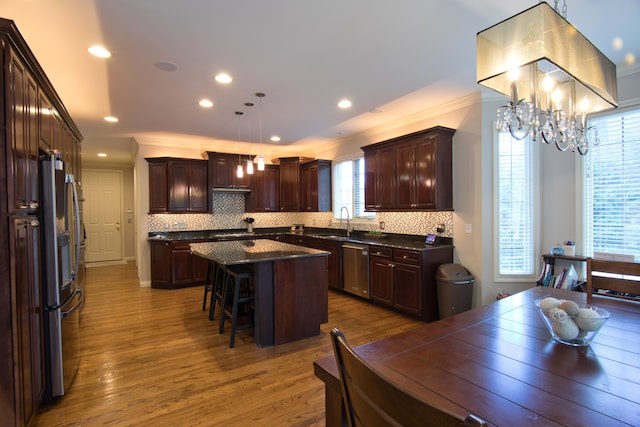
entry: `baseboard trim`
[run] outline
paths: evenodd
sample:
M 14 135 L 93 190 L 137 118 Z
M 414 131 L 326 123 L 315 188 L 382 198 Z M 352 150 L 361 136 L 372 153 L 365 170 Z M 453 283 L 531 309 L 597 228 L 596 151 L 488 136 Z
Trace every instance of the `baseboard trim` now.
M 117 260 L 113 261 L 93 262 L 88 262 L 85 264 L 86 268 L 98 267 L 114 265 L 122 265 L 127 264 L 127 260 Z

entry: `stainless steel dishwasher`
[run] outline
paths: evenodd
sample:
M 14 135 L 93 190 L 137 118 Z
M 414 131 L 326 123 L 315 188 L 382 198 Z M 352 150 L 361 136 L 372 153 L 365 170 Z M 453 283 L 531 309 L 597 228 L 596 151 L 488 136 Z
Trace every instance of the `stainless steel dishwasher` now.
M 348 292 L 365 298 L 369 298 L 369 246 L 360 244 L 350 243 L 345 243 L 342 245 L 343 253 L 343 266 L 344 290 Z

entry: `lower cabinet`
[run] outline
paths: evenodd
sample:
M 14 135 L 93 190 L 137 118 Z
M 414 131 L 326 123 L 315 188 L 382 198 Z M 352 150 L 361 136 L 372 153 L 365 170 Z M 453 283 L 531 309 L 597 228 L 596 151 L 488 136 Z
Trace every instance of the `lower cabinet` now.
M 192 254 L 190 250 L 190 241 L 168 242 L 150 242 L 151 252 L 151 286 L 154 288 L 169 289 L 200 285 L 205 283 L 208 265 L 208 261 L 201 257 Z
M 435 278 L 436 270 L 440 264 L 453 262 L 453 248 L 436 248 L 425 251 L 417 251 L 393 248 L 371 246 L 369 262 L 370 296 L 376 302 L 390 307 L 405 314 L 427 321 L 433 321 L 438 320 L 438 309 Z
M 288 234 L 282 234 L 273 236 L 269 239 L 278 241 L 330 252 L 332 254 L 327 257 L 327 270 L 328 286 L 339 290 L 343 289 L 342 268 L 342 242 L 302 235 Z
M 40 287 L 40 277 L 38 273 L 40 266 L 40 225 L 37 217 L 11 218 L 11 254 L 14 262 L 11 268 L 11 288 L 15 291 L 12 311 L 15 313 L 13 329 L 15 333 L 12 345 L 8 345 L 6 349 L 14 352 L 2 364 L 10 365 L 13 358 L 15 395 L 15 400 L 12 405 L 10 395 L 6 395 L 5 408 L 9 410 L 8 419 L 4 417 L 0 424 L 5 425 L 29 425 L 33 420 L 44 391 L 43 326 L 43 311 Z M 12 420 L 11 406 L 15 407 L 15 420 Z M 0 384 L 5 385 L 3 378 Z
M 326 251 L 332 253 L 327 258 L 328 282 L 329 287 L 340 290 L 343 289 L 342 268 L 342 242 L 325 239 L 315 238 L 309 238 L 307 246 L 316 249 Z

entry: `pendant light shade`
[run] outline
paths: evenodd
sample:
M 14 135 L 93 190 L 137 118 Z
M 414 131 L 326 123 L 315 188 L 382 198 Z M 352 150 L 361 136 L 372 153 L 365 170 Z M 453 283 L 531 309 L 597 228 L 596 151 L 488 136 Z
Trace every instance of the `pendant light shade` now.
M 477 83 L 510 97 L 510 104 L 498 110 L 498 129 L 509 130 L 515 138 L 520 139 L 530 135 L 534 140 L 541 138 L 547 143 L 555 143 L 560 150 L 571 148 L 585 155 L 590 139 L 597 144 L 597 132 L 586 128 L 586 114 L 617 106 L 617 78 L 615 65 L 560 14 L 544 1 L 477 34 Z
M 265 167 L 264 160 L 262 153 L 262 100 L 266 94 L 259 92 L 255 94 L 259 99 L 259 154 L 257 160 L 257 167 L 258 171 L 264 171 Z
M 236 176 L 241 179 L 244 175 L 244 173 L 240 154 L 238 154 L 238 163 L 236 169 Z M 238 120 L 238 142 L 239 144 L 241 139 L 240 136 L 240 118 L 243 114 L 243 112 L 241 111 L 236 111 L 235 114 L 237 116 Z

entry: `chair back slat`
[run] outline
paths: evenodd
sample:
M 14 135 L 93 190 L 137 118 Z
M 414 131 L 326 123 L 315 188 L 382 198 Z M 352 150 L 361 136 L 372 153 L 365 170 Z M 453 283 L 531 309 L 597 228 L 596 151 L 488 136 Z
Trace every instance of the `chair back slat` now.
M 416 427 L 435 426 L 441 427 L 458 426 L 487 426 L 486 422 L 474 415 L 469 415 L 465 419 L 432 406 L 405 390 L 401 389 L 384 378 L 353 352 L 346 342 L 344 335 L 339 330 L 334 328 L 331 332 L 332 342 L 339 371 L 344 405 L 350 427 L 367 427 L 390 426 Z
M 639 300 L 635 296 L 640 295 L 640 263 L 635 263 L 587 258 L 587 291 L 589 295 L 595 293 L 599 290 L 615 291 L 618 294 L 605 294 L 608 296 L 634 300 Z M 623 277 L 619 277 L 620 275 L 629 276 L 636 276 L 636 278 Z M 606 274 L 612 274 L 618 276 L 610 277 Z

